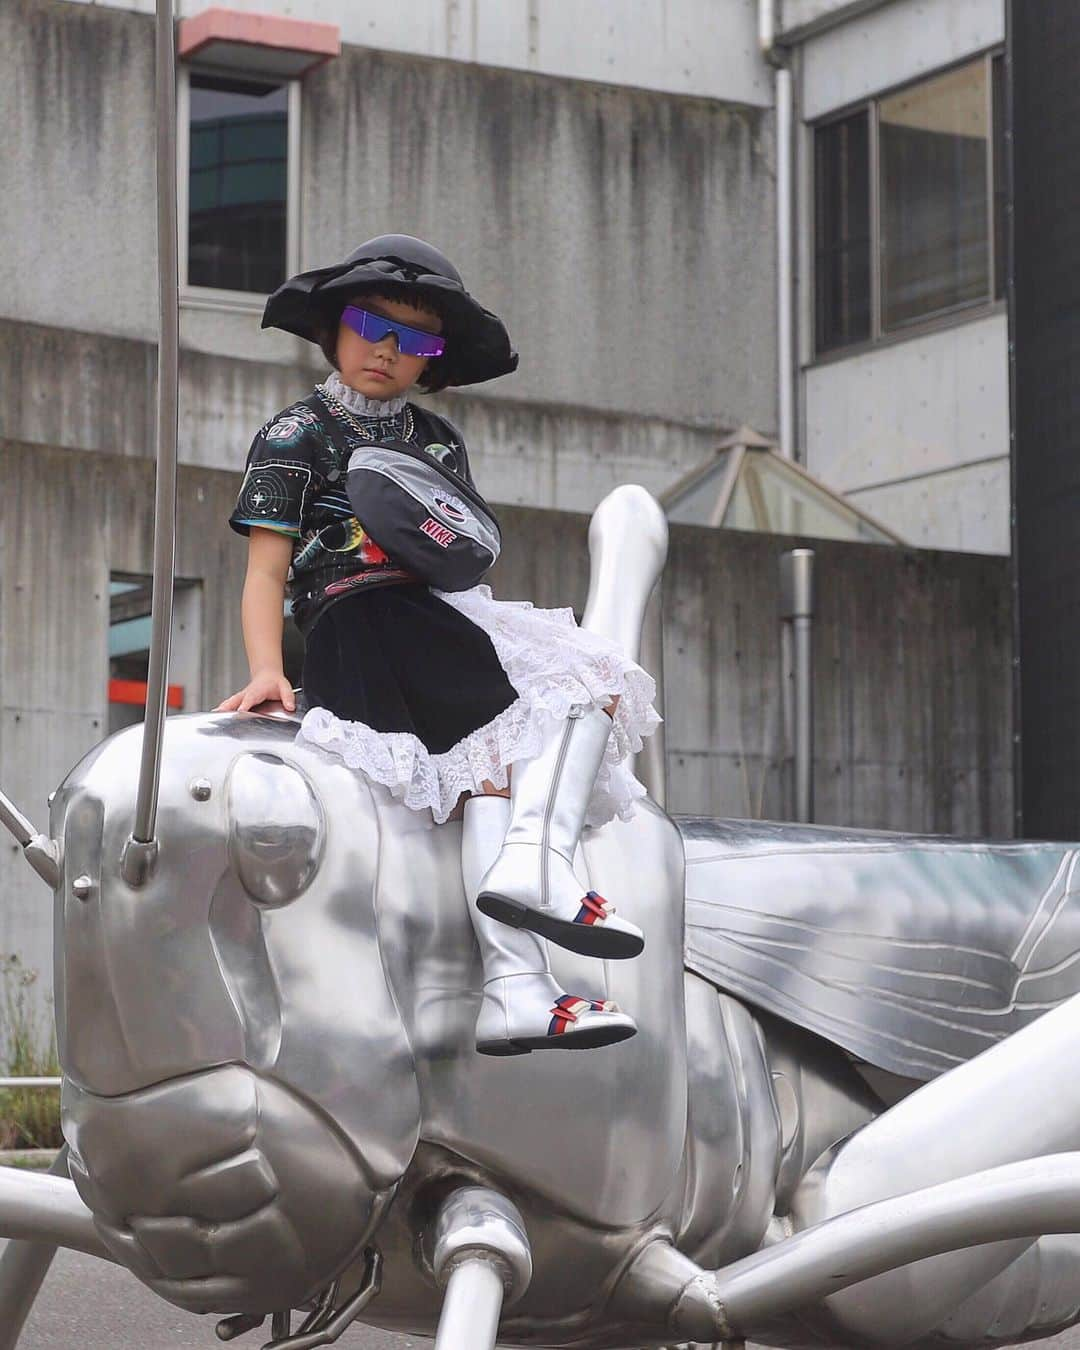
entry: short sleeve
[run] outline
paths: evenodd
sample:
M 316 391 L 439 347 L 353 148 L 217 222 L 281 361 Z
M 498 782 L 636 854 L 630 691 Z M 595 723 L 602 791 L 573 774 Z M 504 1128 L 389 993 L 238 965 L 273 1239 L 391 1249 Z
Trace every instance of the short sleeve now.
M 248 535 L 253 525 L 295 536 L 300 534 L 305 505 L 316 488 L 316 441 L 319 425 L 317 416 L 304 405 L 297 405 L 271 419 L 256 435 L 249 450 L 244 475 L 235 506 L 228 523 L 238 533 Z

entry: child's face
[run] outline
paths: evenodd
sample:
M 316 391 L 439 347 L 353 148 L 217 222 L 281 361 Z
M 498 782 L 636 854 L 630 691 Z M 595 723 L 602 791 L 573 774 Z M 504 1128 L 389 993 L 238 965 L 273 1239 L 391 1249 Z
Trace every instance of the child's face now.
M 341 378 L 345 384 L 372 399 L 387 400 L 401 395 L 414 384 L 429 363 L 427 358 L 407 355 L 399 351 L 396 337 L 389 333 L 377 343 L 371 343 L 341 321 L 338 331 L 336 354 Z M 431 311 L 400 300 L 362 294 L 350 303 L 395 322 L 437 334 L 443 329 L 440 318 Z

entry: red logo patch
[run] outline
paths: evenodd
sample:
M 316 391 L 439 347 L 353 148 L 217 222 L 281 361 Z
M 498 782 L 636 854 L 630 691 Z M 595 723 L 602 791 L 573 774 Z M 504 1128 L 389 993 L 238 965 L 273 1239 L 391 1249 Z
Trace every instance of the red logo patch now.
M 429 517 L 419 526 L 420 530 L 430 537 L 443 548 L 447 547 L 457 539 L 456 533 Z

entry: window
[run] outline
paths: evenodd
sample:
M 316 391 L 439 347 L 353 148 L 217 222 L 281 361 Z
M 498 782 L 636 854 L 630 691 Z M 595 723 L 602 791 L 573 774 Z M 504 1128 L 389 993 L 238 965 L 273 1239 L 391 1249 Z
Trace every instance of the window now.
M 1002 179 L 1001 58 L 987 56 L 915 84 L 815 129 L 815 330 L 817 351 L 823 352 L 887 336 L 962 309 L 984 305 L 1003 294 L 1004 185 Z
M 110 619 L 108 638 L 109 676 L 108 699 L 110 733 L 142 720 L 145 714 L 151 626 L 151 576 L 113 572 L 109 581 Z M 198 707 L 201 657 L 201 585 L 196 581 L 177 579 L 174 586 L 173 621 L 166 713 Z
M 187 136 L 181 158 L 181 271 L 186 288 L 198 288 L 236 299 L 264 297 L 296 269 L 296 247 L 289 203 L 296 200 L 296 81 L 190 70 L 182 83 L 181 112 L 186 114 Z

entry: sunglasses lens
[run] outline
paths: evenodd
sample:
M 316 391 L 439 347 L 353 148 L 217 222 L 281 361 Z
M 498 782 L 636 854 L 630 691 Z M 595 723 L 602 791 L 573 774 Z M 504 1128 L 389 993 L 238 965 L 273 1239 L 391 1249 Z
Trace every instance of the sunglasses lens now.
M 393 322 L 356 306 L 347 306 L 343 312 L 343 320 L 360 336 L 371 343 L 377 343 L 391 333 L 395 335 L 400 353 L 412 356 L 432 358 L 441 356 L 445 349 L 445 338 Z
M 402 352 L 414 356 L 432 358 L 441 356 L 445 349 L 445 341 L 442 337 L 417 330 L 398 328 L 399 347 Z

